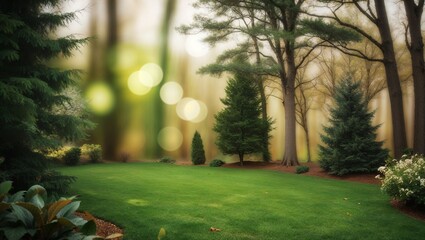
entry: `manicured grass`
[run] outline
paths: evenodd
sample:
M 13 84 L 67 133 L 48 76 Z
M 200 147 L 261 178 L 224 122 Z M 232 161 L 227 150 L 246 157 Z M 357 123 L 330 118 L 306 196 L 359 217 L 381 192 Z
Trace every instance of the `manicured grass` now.
M 114 222 L 125 229 L 125 239 L 156 239 L 160 228 L 165 228 L 167 233 L 166 239 L 239 239 L 321 239 L 372 239 L 422 239 L 425 235 L 425 223 L 407 216 L 390 207 L 389 198 L 381 193 L 378 186 L 261 170 L 247 170 L 193 166 L 179 166 L 156 163 L 128 163 L 126 164 L 100 164 L 63 168 L 59 170 L 65 174 L 77 176 L 78 180 L 73 186 L 72 193 L 81 194 L 82 208 L 100 217 Z M 210 227 L 220 228 L 222 232 L 209 232 Z

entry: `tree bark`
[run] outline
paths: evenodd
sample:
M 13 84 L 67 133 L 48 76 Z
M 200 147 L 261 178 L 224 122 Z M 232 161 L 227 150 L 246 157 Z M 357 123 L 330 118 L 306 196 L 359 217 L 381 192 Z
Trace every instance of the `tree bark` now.
M 414 88 L 414 99 L 415 103 L 414 116 L 414 139 L 413 152 L 421 154 L 425 154 L 425 71 L 424 50 L 424 46 L 421 31 L 421 19 L 424 5 L 424 1 L 419 1 L 417 6 L 413 0 L 403 0 L 406 12 L 410 37 L 410 44 L 408 47 L 410 53 L 411 59 Z
M 239 156 L 240 166 L 243 166 L 244 153 L 239 153 L 238 156 Z
M 285 119 L 285 152 L 283 157 L 282 164 L 286 166 L 292 166 L 299 165 L 297 154 L 296 145 L 296 121 L 295 98 L 295 80 L 296 76 L 295 57 L 293 46 L 293 43 L 290 41 L 286 41 L 285 45 L 287 73 L 287 78 L 286 85 L 284 88 L 284 97 Z
M 262 119 L 266 125 L 268 121 L 267 104 L 267 97 L 266 97 L 264 85 L 262 77 L 259 75 L 257 78 L 258 86 L 260 94 L 261 103 L 262 115 Z M 263 138 L 268 140 L 266 142 L 264 139 L 263 144 L 262 154 L 263 160 L 264 162 L 268 162 L 271 161 L 271 155 L 269 149 L 269 141 L 268 143 L 269 135 L 268 137 L 269 132 L 264 130 L 264 134 Z M 260 51 L 258 44 L 257 38 L 253 35 L 252 40 L 253 40 L 256 53 L 256 64 L 259 65 L 261 64 Z M 253 23 L 252 23 L 254 26 L 254 21 L 252 19 Z
M 395 54 L 393 43 L 384 0 L 375 0 L 375 4 L 377 17 L 377 24 L 380 34 L 382 43 L 380 47 L 383 53 L 384 59 L 384 65 L 389 93 L 393 128 L 393 143 L 394 157 L 399 159 L 407 146 L 403 102 L 402 93 Z
M 115 74 L 111 65 L 115 64 L 115 60 L 108 61 L 109 58 L 107 57 L 104 64 L 105 78 L 106 82 L 112 89 L 115 95 L 115 105 L 113 110 L 104 118 L 102 131 L 104 131 L 103 138 L 103 145 L 104 155 L 105 159 L 110 160 L 117 161 L 119 158 L 118 150 L 118 146 L 120 139 L 119 112 L 120 94 L 120 90 L 118 85 L 116 82 L 116 78 Z M 106 52 L 106 56 L 112 56 L 107 52 L 113 51 L 118 41 L 117 22 L 117 0 L 107 0 L 107 27 Z

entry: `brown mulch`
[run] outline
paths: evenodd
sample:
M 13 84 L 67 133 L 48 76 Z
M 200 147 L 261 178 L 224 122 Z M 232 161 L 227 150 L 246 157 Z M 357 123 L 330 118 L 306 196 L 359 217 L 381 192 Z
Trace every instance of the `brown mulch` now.
M 317 163 L 303 163 L 302 165 L 308 166 L 310 170 L 306 173 L 303 173 L 303 175 L 315 176 L 324 178 L 328 178 L 346 181 L 361 182 L 359 183 L 373 184 L 380 185 L 380 180 L 375 178 L 377 174 L 352 174 L 345 176 L 338 176 L 330 175 L 321 169 Z M 267 163 L 263 162 L 258 162 L 246 161 L 243 166 L 240 166 L 239 162 L 226 164 L 222 167 L 234 168 L 253 169 L 262 169 L 278 171 L 295 174 L 296 166 L 284 166 L 279 162 L 271 162 Z M 391 203 L 392 206 L 402 212 L 412 217 L 420 220 L 425 221 L 425 209 L 419 209 L 406 206 L 406 205 L 395 200 L 392 200 Z
M 120 228 L 114 224 L 110 222 L 94 217 L 91 215 L 87 213 L 76 212 L 75 215 L 76 215 L 85 219 L 86 220 L 90 220 L 93 218 L 96 224 L 96 235 L 103 237 L 106 237 L 113 234 L 117 233 L 124 234 L 124 230 Z M 123 237 L 120 237 L 116 238 L 111 239 L 113 240 L 121 240 L 122 238 Z

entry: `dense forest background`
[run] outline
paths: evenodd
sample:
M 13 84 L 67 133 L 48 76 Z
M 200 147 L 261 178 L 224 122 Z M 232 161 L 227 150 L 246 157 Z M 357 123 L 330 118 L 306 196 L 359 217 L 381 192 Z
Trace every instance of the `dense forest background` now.
M 215 61 L 216 57 L 230 47 L 237 46 L 242 43 L 236 36 L 226 43 L 210 47 L 202 42 L 203 34 L 185 35 L 180 33 L 175 29 L 184 24 L 190 24 L 194 14 L 205 10 L 193 8 L 191 0 L 166 0 L 156 1 L 134 0 L 110 0 L 106 1 L 86 0 L 67 1 L 61 11 L 78 11 L 78 21 L 72 22 L 68 28 L 61 29 L 55 34 L 62 35 L 74 34 L 83 37 L 91 37 L 90 43 L 80 49 L 71 59 L 52 61 L 53 65 L 69 68 L 78 68 L 84 70 L 81 93 L 88 105 L 92 119 L 97 125 L 86 142 L 102 144 L 106 159 L 117 159 L 129 157 L 133 160 L 140 159 L 152 159 L 167 155 L 187 160 L 190 153 L 190 142 L 195 131 L 199 132 L 203 139 L 207 159 L 224 158 L 215 146 L 216 135 L 212 130 L 214 123 L 214 116 L 223 106 L 219 99 L 224 97 L 224 88 L 229 77 L 226 73 L 218 77 L 198 73 L 198 69 Z M 308 160 L 305 127 L 308 127 L 310 149 L 312 160 L 317 159 L 317 149 L 322 131 L 322 125 L 327 123 L 329 99 L 332 94 L 332 86 L 349 73 L 357 80 L 361 80 L 369 101 L 369 109 L 375 111 L 374 124 L 382 124 L 378 130 L 378 141 L 384 141 L 384 147 L 391 149 L 393 142 L 391 116 L 388 92 L 386 88 L 384 68 L 380 62 L 369 61 L 344 54 L 330 48 L 318 50 L 307 67 L 298 72 L 298 78 L 306 80 L 309 84 L 302 84 L 303 91 L 298 92 L 299 105 L 303 104 L 308 110 L 306 123 L 297 124 L 296 136 L 298 157 L 302 161 Z M 405 25 L 406 19 L 402 4 L 398 1 L 385 1 L 395 47 L 403 95 L 408 148 L 413 146 L 413 116 L 414 108 L 413 87 L 409 52 L 405 43 Z M 282 159 L 284 152 L 284 110 L 282 106 L 282 94 L 275 80 L 266 81 L 267 106 L 269 115 L 274 121 L 270 149 L 273 160 Z M 143 69 L 156 72 L 160 82 L 151 81 L 151 87 L 139 86 L 132 80 L 143 73 Z M 346 18 L 353 22 L 361 25 L 373 35 L 379 34 L 373 25 L 368 26 L 365 17 L 347 10 Z M 376 48 L 367 39 L 352 44 L 357 48 L 362 49 L 371 56 L 380 56 Z M 251 159 L 261 159 L 257 155 Z

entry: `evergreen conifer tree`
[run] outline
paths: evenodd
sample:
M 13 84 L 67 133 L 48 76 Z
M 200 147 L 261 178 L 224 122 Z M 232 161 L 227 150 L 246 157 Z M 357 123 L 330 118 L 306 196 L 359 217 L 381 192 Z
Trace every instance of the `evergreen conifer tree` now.
M 264 121 L 261 117 L 261 102 L 259 95 L 258 87 L 255 82 L 249 75 L 242 72 L 236 72 L 234 78 L 229 80 L 225 90 L 226 97 L 220 100 L 226 107 L 214 116 L 216 120 L 213 130 L 217 132 L 217 139 L 216 143 L 219 149 L 225 154 L 237 154 L 241 165 L 243 165 L 244 154 L 247 154 L 263 152 L 264 142 L 268 140 L 270 134 L 264 134 L 264 132 L 270 133 L 271 125 L 270 121 Z M 267 135 L 267 139 L 265 140 L 265 135 Z
M 359 83 L 352 82 L 351 78 L 347 78 L 340 83 L 335 92 L 334 100 L 335 106 L 330 109 L 330 114 L 329 125 L 322 128 L 326 134 L 321 136 L 324 145 L 319 146 L 319 162 L 321 167 L 330 174 L 343 175 L 350 173 L 360 173 L 376 171 L 379 166 L 383 165 L 388 155 L 388 149 L 382 149 L 383 142 L 376 141 L 376 131 L 379 126 L 372 126 L 372 119 L 375 112 L 368 112 L 367 105 L 361 92 Z
M 204 164 L 206 160 L 204 148 L 203 144 L 202 139 L 198 131 L 196 131 L 193 137 L 192 141 L 191 158 L 194 165 L 199 165 Z
M 79 48 L 88 39 L 78 39 L 71 36 L 57 37 L 53 34 L 58 27 L 65 26 L 75 18 L 75 13 L 60 13 L 58 9 L 63 1 L 57 0 L 16 0 L 14 1 L 3 1 L 0 5 L 0 143 L 0 156 L 6 158 L 1 168 L 6 169 L 14 183 L 15 190 L 25 189 L 30 185 L 43 182 L 43 175 L 47 167 L 40 152 L 58 146 L 62 140 L 75 140 L 84 137 L 86 128 L 91 124 L 80 116 L 57 110 L 70 102 L 70 98 L 66 96 L 66 89 L 74 84 L 79 74 L 78 70 L 62 70 L 48 66 L 48 62 L 60 56 L 68 57 L 72 55 L 72 51 Z

